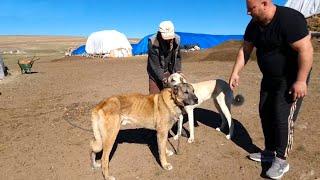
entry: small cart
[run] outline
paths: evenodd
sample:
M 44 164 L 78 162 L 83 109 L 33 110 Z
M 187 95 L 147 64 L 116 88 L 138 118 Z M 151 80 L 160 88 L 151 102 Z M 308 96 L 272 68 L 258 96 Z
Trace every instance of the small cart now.
M 24 74 L 31 74 L 31 69 L 33 65 L 33 63 L 37 60 L 41 59 L 40 58 L 36 58 L 35 56 L 31 58 L 29 58 L 18 60 L 18 64 L 21 70 L 21 73 Z

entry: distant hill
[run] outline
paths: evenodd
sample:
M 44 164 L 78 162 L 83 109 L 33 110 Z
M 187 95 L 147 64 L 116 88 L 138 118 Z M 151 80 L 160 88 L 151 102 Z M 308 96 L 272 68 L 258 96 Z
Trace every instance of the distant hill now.
M 203 49 L 199 51 L 188 52 L 184 52 L 182 53 L 183 61 L 229 61 L 233 61 L 236 57 L 238 51 L 241 45 L 241 41 L 228 41 L 212 48 L 204 49 Z

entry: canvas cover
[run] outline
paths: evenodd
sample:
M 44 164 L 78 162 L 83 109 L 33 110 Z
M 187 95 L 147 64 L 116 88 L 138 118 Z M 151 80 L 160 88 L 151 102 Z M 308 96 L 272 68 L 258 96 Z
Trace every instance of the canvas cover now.
M 5 70 L 6 72 L 6 67 L 5 67 L 3 59 L 1 55 L 0 56 L 0 80 L 1 80 L 5 78 L 5 73 L 6 75 Z
M 196 45 L 202 49 L 206 48 L 210 48 L 218 45 L 226 41 L 233 40 L 241 40 L 243 39 L 243 35 L 218 35 L 202 34 L 192 33 L 180 32 L 176 32 L 176 34 L 180 36 L 180 47 L 183 48 L 191 45 L 194 46 Z M 142 39 L 136 44 L 132 44 L 133 49 L 132 51 L 133 55 L 139 55 L 146 54 L 148 50 L 148 38 L 154 34 L 152 34 L 146 36 Z
M 104 57 L 128 57 L 132 55 L 132 48 L 126 36 L 123 34 L 115 30 L 103 30 L 105 31 L 100 31 L 92 33 L 88 38 L 85 46 L 85 50 L 87 54 L 95 55 L 97 54 L 104 55 Z
M 85 45 L 82 45 L 74 49 L 71 53 L 72 56 L 85 56 L 86 54 L 85 46 L 86 47 Z
M 311 17 L 309 16 L 315 15 L 320 13 L 320 0 L 288 0 L 285 5 L 287 7 L 289 7 L 297 10 L 302 13 L 305 17 L 306 18 Z

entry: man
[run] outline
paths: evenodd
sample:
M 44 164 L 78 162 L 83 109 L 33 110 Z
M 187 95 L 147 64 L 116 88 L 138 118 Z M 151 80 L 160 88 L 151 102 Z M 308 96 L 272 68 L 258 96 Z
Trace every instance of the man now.
M 293 123 L 297 116 L 303 97 L 307 95 L 307 80 L 310 73 L 313 59 L 313 49 L 306 23 L 303 15 L 297 11 L 289 8 L 274 5 L 271 0 L 247 0 L 247 12 L 252 18 L 246 29 L 242 46 L 239 50 L 235 64 L 229 80 L 230 88 L 235 89 L 239 84 L 239 72 L 245 65 L 249 59 L 254 47 L 257 49 L 256 54 L 259 67 L 263 75 L 261 84 L 259 110 L 265 141 L 265 149 L 263 152 L 250 154 L 249 158 L 256 161 L 268 161 L 272 162 L 271 167 L 267 170 L 266 175 L 274 179 L 280 179 L 289 169 L 289 165 L 286 160 L 288 153 L 292 146 L 293 136 Z
M 170 74 L 177 72 L 181 72 L 181 64 L 180 47 L 179 49 L 180 43 L 180 37 L 175 34 L 173 22 L 169 21 L 164 21 L 160 23 L 158 32 L 154 35 L 149 38 L 148 45 L 148 58 L 147 71 L 149 78 L 149 94 L 159 93 L 163 89 Z

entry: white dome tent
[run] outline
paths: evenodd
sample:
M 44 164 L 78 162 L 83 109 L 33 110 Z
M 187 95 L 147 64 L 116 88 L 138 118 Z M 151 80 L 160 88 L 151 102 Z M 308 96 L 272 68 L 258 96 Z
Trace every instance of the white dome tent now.
M 307 18 L 309 17 L 320 13 L 320 0 L 288 0 L 285 5 L 286 6 L 295 9 L 299 11 Z
M 115 30 L 105 30 L 101 31 L 95 32 L 88 37 L 85 48 L 87 54 L 95 56 L 100 55 L 104 57 L 128 57 L 132 56 L 132 48 L 126 36 L 123 34 Z

